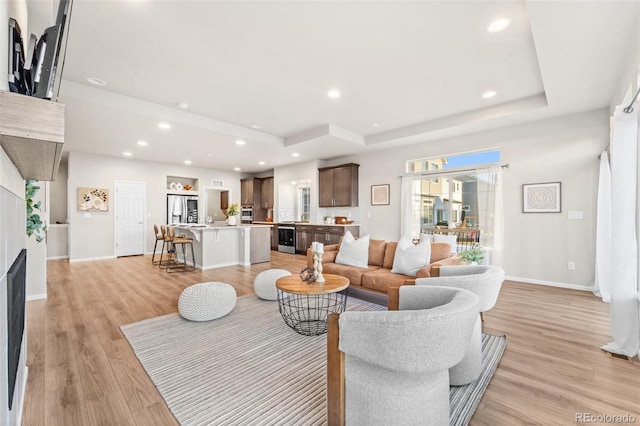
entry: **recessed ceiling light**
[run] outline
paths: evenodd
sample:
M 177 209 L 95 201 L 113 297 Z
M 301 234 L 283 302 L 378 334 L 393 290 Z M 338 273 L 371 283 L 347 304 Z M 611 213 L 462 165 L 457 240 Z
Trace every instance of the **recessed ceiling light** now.
M 90 83 L 97 86 L 106 86 L 107 83 L 103 80 L 98 78 L 92 77 L 90 77 L 86 80 Z
M 181 102 L 177 104 L 177 106 L 179 109 L 183 109 L 184 110 L 188 109 L 188 104 L 184 102 Z
M 495 96 L 496 96 L 497 92 L 491 90 L 482 94 L 482 97 L 485 98 L 491 98 Z
M 236 167 L 235 166 L 234 171 L 239 171 L 242 169 L 240 167 Z
M 252 124 L 251 127 L 255 129 L 262 129 L 263 126 L 260 124 Z
M 192 163 L 192 161 L 188 160 L 184 160 L 184 164 L 189 165 L 193 164 Z
M 296 152 L 295 152 L 291 154 L 293 155 L 291 156 L 295 157 L 299 157 L 300 154 Z
M 333 98 L 339 98 L 341 95 L 340 91 L 339 91 L 336 89 L 331 89 L 327 94 L 328 97 Z
M 496 20 L 491 23 L 487 29 L 487 31 L 493 33 L 501 31 L 508 27 L 510 24 L 510 20 L 505 18 L 501 18 Z
M 379 128 L 379 127 L 383 127 L 384 125 L 384 123 L 376 123 L 372 126 Z
M 259 161 L 258 164 L 261 165 L 265 165 L 265 161 Z
M 206 155 L 210 157 L 214 155 L 213 153 L 207 153 Z
M 126 156 L 132 156 L 132 153 L 130 152 L 123 152 L 123 155 Z
M 243 140 L 236 140 L 236 144 L 239 145 L 245 145 L 245 141 Z
M 146 146 L 149 144 L 146 141 L 140 140 L 138 142 L 137 140 L 137 145 L 142 146 Z
M 172 126 L 168 123 L 164 122 L 160 122 L 159 124 L 158 122 L 158 127 L 162 129 L 170 129 L 171 127 Z

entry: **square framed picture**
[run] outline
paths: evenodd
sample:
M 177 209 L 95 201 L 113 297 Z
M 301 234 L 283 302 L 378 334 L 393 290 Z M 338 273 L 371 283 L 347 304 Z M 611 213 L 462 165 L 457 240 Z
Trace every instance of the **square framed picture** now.
M 561 213 L 561 182 L 551 182 L 547 183 L 523 184 L 523 213 Z
M 371 205 L 390 205 L 390 184 L 383 184 L 381 185 L 371 185 Z

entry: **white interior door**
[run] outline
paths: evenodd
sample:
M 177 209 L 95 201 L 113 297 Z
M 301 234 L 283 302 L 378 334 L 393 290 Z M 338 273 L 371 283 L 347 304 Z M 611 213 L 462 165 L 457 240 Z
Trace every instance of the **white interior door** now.
M 135 182 L 115 182 L 116 197 L 115 204 L 116 256 L 121 256 L 140 255 L 144 253 L 144 236 L 146 187 L 145 183 Z

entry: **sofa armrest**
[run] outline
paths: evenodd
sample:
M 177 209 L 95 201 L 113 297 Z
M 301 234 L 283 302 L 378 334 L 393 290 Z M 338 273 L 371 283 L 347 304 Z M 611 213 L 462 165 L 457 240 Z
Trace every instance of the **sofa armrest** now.
M 447 258 L 431 264 L 432 268 L 436 266 L 438 267 L 452 265 L 464 265 L 468 264 L 457 255 L 453 255 L 453 256 Z
M 391 287 L 388 291 L 388 305 L 387 307 L 389 311 L 399 310 L 399 287 Z M 415 279 L 411 279 L 409 280 L 405 280 L 402 285 L 415 285 Z

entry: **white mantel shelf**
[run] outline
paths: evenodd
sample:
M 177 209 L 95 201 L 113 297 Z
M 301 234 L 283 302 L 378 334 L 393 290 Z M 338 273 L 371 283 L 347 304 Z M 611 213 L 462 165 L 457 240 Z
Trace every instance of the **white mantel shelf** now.
M 64 143 L 65 113 L 65 106 L 59 103 L 5 91 L 0 91 L 0 144 L 14 164 L 24 179 L 31 179 L 45 181 L 53 181 L 56 177 Z

